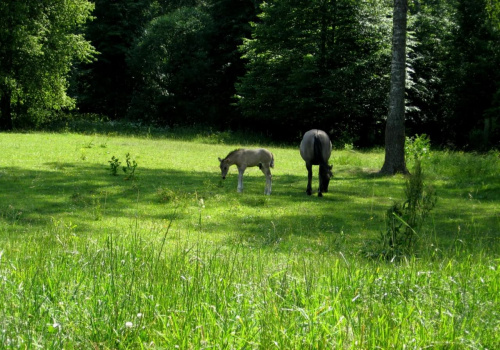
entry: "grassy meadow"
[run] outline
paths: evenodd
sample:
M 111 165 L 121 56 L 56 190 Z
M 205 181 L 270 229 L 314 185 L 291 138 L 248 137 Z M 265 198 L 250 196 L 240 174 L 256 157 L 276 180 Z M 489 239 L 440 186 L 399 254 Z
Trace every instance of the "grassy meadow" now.
M 422 163 L 426 182 L 437 190 L 437 204 L 418 231 L 414 254 L 401 259 L 379 260 L 381 234 L 386 231 L 386 210 L 396 201 L 404 201 L 405 177 L 376 177 L 383 162 L 383 151 L 334 150 L 331 160 L 334 176 L 324 197 L 306 196 L 307 173 L 297 147 L 274 145 L 225 133 L 145 135 L 121 135 L 103 132 L 90 134 L 60 133 L 0 133 L 0 348 L 11 349 L 469 349 L 500 349 L 500 153 L 478 154 L 436 151 Z M 237 193 L 237 169 L 233 167 L 223 182 L 216 159 L 241 146 L 269 148 L 275 155 L 272 196 L 264 196 L 265 179 L 258 168 L 246 169 L 243 193 Z M 113 157 L 121 162 L 116 175 L 112 175 L 110 163 Z M 131 166 L 124 173 L 128 153 Z M 317 190 L 317 168 L 312 187 Z

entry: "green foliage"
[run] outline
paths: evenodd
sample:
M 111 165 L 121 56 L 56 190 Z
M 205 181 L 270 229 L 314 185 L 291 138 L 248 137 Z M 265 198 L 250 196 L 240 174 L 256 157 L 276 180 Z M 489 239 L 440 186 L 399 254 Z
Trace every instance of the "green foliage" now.
M 486 8 L 488 13 L 489 19 L 494 27 L 498 30 L 500 30 L 500 1 L 498 0 L 492 0 L 486 2 Z
M 134 82 L 133 77 L 126 61 L 134 42 L 142 32 L 146 24 L 154 17 L 152 7 L 156 0 L 122 0 L 118 1 L 94 0 L 95 8 L 93 14 L 94 20 L 88 23 L 85 29 L 86 38 L 92 42 L 99 54 L 94 61 L 78 65 L 74 72 L 71 83 L 71 91 L 78 99 L 79 111 L 95 113 L 114 119 L 120 119 L 125 116 L 132 97 Z
M 406 137 L 405 142 L 405 159 L 410 161 L 415 162 L 415 167 L 417 162 L 421 162 L 424 159 L 429 159 L 431 153 L 431 149 L 430 151 L 431 145 L 430 139 L 427 135 L 423 134 L 421 135 L 416 135 L 412 137 Z
M 406 181 L 405 192 L 405 200 L 402 204 L 398 203 L 393 204 L 386 212 L 386 231 L 381 233 L 380 244 L 381 252 L 376 254 L 388 259 L 399 259 L 402 257 L 417 253 L 414 249 L 418 239 L 427 239 L 421 230 L 426 219 L 435 205 L 437 200 L 434 188 L 428 186 L 424 186 L 420 158 L 414 158 L 415 165 L 412 173 Z
M 130 153 L 127 153 L 125 163 L 126 165 L 121 168 L 126 176 L 125 178 L 126 180 L 133 179 L 135 175 L 135 171 L 138 165 L 136 161 L 133 159 L 131 159 Z M 113 156 L 112 157 L 108 162 L 110 165 L 110 169 L 111 173 L 114 177 L 118 175 L 118 169 L 120 168 L 121 164 L 121 163 L 117 157 Z
M 131 159 L 130 153 L 127 153 L 126 156 L 126 166 L 123 166 L 122 171 L 127 175 L 126 178 L 127 180 L 130 179 L 134 178 L 135 172 L 136 169 L 138 164 L 137 163 L 135 160 Z
M 494 27 L 488 18 L 487 3 L 492 2 L 485 0 L 464 0 L 457 3 L 455 19 L 457 25 L 457 29 L 451 44 L 449 59 L 449 69 L 446 78 L 452 100 L 450 104 L 452 112 L 447 122 L 454 125 L 448 132 L 454 137 L 455 143 L 462 147 L 484 150 L 500 142 L 500 128 L 498 124 L 498 114 L 491 115 L 490 112 L 499 109 L 500 101 L 497 97 L 499 92 L 500 70 L 491 68 L 500 66 L 500 31 Z
M 112 156 L 111 160 L 108 161 L 110 165 L 111 174 L 114 176 L 117 176 L 118 174 L 118 170 L 121 164 L 121 162 L 114 156 Z
M 349 138 L 366 143 L 370 135 L 375 135 L 380 131 L 371 129 L 386 113 L 387 74 L 389 66 L 390 24 L 385 18 L 389 9 L 383 1 L 375 1 L 368 4 L 346 0 L 336 1 L 275 1 L 262 4 L 261 20 L 255 23 L 252 39 L 245 40 L 242 48 L 243 58 L 247 60 L 246 73 L 237 86 L 238 105 L 248 125 L 258 125 L 262 123 L 277 137 L 302 130 L 313 125 L 328 131 L 335 139 L 343 137 L 346 142 Z M 365 86 L 377 87 L 368 91 Z
M 2 44 L 0 50 L 0 129 L 8 129 L 13 127 L 36 126 L 50 119 L 54 111 L 75 107 L 75 100 L 67 95 L 68 77 L 73 63 L 79 61 L 90 61 L 96 53 L 91 44 L 80 34 L 82 26 L 91 18 L 93 4 L 86 0 L 75 0 L 67 1 L 50 0 L 42 2 L 2 1 L 0 5 L 0 40 Z
M 208 103 L 210 91 L 208 87 L 211 64 L 208 56 L 209 44 L 208 39 L 212 29 L 211 17 L 200 8 L 184 7 L 163 16 L 154 19 L 147 27 L 143 35 L 136 43 L 131 53 L 130 63 L 132 68 L 139 78 L 136 92 L 133 100 L 131 113 L 135 118 L 163 125 L 182 124 L 191 123 L 198 120 L 202 120 L 201 116 L 206 114 L 210 107 Z

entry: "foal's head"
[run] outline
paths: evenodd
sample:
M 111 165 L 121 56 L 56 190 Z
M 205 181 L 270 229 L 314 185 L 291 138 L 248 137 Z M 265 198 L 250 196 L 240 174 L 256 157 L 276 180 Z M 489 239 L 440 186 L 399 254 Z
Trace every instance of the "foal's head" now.
M 220 163 L 220 167 L 221 171 L 222 179 L 226 179 L 225 178 L 228 172 L 229 168 L 230 165 L 228 160 L 226 159 L 228 158 L 223 159 L 219 158 L 218 159 Z
M 320 165 L 319 173 L 320 181 L 319 192 L 322 193 L 322 192 L 327 193 L 330 180 L 333 175 L 332 170 L 332 165 Z

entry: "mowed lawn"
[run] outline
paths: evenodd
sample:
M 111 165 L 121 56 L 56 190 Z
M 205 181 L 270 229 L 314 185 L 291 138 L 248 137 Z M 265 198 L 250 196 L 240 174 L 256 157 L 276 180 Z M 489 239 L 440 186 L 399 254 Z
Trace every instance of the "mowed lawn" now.
M 394 201 L 404 201 L 404 176 L 380 177 L 375 174 L 383 164 L 383 151 L 333 150 L 331 161 L 334 173 L 329 192 L 323 198 L 305 196 L 307 173 L 297 147 L 258 144 L 207 137 L 178 138 L 173 135 L 162 137 L 33 133 L 29 134 L 0 134 L 0 348 L 182 348 L 262 348 L 339 348 L 343 349 L 404 348 L 494 349 L 500 347 L 500 242 L 500 159 L 498 153 L 478 154 L 436 151 L 423 164 L 425 183 L 436 188 L 437 204 L 419 230 L 415 255 L 387 262 L 372 258 L 379 253 L 381 233 L 386 232 L 385 214 Z M 244 193 L 237 193 L 237 169 L 231 169 L 228 177 L 222 181 L 217 159 L 242 146 L 267 148 L 275 155 L 272 196 L 264 196 L 265 179 L 258 168 L 249 168 L 244 175 Z M 137 163 L 133 176 L 122 171 L 127 156 Z M 122 162 L 115 177 L 111 172 L 112 156 Z M 312 188 L 317 189 L 317 167 Z

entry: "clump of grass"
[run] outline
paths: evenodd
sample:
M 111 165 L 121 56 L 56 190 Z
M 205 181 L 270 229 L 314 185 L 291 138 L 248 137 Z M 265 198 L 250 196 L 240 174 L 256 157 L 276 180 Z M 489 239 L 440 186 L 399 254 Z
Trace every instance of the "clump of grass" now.
M 435 194 L 435 190 L 429 186 L 424 188 L 423 177 L 420 161 L 417 160 L 412 174 L 406 182 L 405 195 L 406 199 L 402 204 L 397 202 L 387 210 L 386 217 L 386 222 L 387 230 L 381 235 L 382 255 L 383 257 L 391 259 L 413 253 L 416 241 L 419 237 L 420 230 L 430 212 L 435 206 L 437 198 Z
M 385 218 L 386 224 L 386 229 L 380 234 L 379 245 L 375 252 L 370 252 L 369 255 L 393 260 L 414 254 L 414 250 L 417 239 L 421 238 L 422 233 L 421 229 L 426 219 L 435 205 L 437 200 L 435 189 L 431 186 L 425 186 L 422 168 L 422 159 L 428 159 L 430 154 L 430 140 L 426 135 L 414 136 L 416 137 L 406 139 L 405 148 L 406 159 L 410 160 L 414 165 L 413 170 L 405 182 L 405 198 L 403 202 L 395 202 L 386 212 Z
M 157 200 L 161 203 L 165 203 L 174 202 L 178 200 L 178 194 L 174 191 L 170 189 L 166 188 L 159 187 L 156 192 L 156 194 Z

